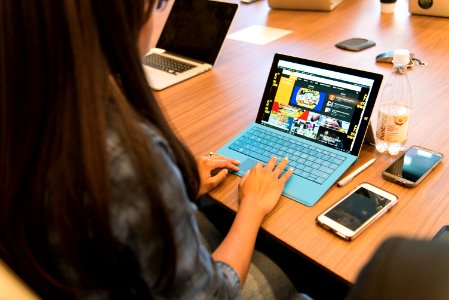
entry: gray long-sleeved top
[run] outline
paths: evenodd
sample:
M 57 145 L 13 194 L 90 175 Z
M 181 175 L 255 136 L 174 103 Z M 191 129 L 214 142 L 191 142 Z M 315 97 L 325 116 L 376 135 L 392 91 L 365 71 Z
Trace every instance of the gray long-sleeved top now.
M 197 206 L 189 200 L 185 187 L 185 183 L 175 162 L 174 156 L 168 144 L 158 131 L 150 127 L 144 127 L 149 137 L 148 143 L 155 151 L 155 156 L 152 160 L 159 170 L 154 179 L 163 191 L 163 200 L 169 211 L 170 218 L 173 225 L 177 251 L 177 263 L 174 288 L 163 293 L 153 294 L 156 299 L 237 299 L 240 291 L 240 278 L 232 267 L 222 262 L 214 261 L 202 241 L 195 218 Z M 119 139 L 115 133 L 110 132 L 107 140 L 110 157 L 112 188 L 111 226 L 114 236 L 120 241 L 131 248 L 141 268 L 141 276 L 150 288 L 157 278 L 162 248 L 159 230 L 152 225 L 150 210 L 150 199 L 144 194 L 135 174 L 128 156 L 124 152 Z

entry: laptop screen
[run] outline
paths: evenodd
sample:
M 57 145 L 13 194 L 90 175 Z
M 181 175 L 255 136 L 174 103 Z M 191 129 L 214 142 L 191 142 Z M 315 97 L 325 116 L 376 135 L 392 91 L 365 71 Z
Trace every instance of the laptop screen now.
M 205 0 L 177 0 L 173 5 L 162 32 L 158 40 L 156 47 L 184 57 L 213 65 L 217 57 L 237 9 L 238 5 L 234 3 L 230 3 Z
M 276 54 L 271 69 L 256 122 L 293 135 L 301 137 L 338 150 L 356 155 L 359 153 L 380 86 L 382 79 L 382 75 L 313 61 Z

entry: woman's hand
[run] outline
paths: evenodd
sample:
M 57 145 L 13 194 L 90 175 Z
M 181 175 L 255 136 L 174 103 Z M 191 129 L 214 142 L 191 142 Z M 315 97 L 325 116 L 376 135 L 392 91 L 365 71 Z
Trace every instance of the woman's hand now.
M 288 163 L 288 158 L 285 158 L 276 166 L 277 158 L 273 156 L 264 167 L 259 161 L 253 169 L 245 174 L 242 179 L 239 186 L 239 192 L 240 206 L 254 210 L 258 210 L 262 215 L 262 217 L 272 211 L 278 202 L 281 194 L 286 182 L 291 176 L 294 169 L 290 169 L 283 174 L 282 174 Z
M 245 281 L 253 253 L 255 243 L 259 229 L 265 215 L 272 211 L 278 202 L 285 184 L 294 171 L 291 169 L 282 174 L 288 163 L 288 159 L 284 158 L 276 167 L 277 158 L 271 158 L 268 162 L 265 167 L 259 162 L 255 165 L 253 169 L 245 174 L 242 179 L 239 186 L 239 192 L 240 206 L 238 210 L 233 223 L 225 238 L 218 248 L 213 252 L 212 256 L 215 260 L 222 261 L 229 264 L 236 270 L 240 277 L 242 284 Z
M 222 156 L 217 154 L 212 153 L 207 156 L 201 156 L 196 159 L 200 177 L 200 188 L 198 193 L 198 197 L 203 196 L 221 183 L 226 177 L 228 173 L 228 169 L 234 171 L 238 171 L 239 169 L 237 165 L 240 163 L 239 161 Z

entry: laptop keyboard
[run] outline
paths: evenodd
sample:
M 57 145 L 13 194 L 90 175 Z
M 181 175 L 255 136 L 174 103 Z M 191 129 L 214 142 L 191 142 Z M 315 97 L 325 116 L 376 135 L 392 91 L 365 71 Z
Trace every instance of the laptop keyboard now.
M 288 157 L 289 161 L 287 168 L 294 167 L 294 174 L 317 183 L 322 184 L 343 162 L 346 158 L 342 156 L 305 143 L 297 140 L 293 140 L 279 135 L 270 131 L 254 127 L 236 140 L 236 141 L 228 147 L 233 150 L 254 158 L 261 161 L 266 162 L 273 156 L 280 158 Z
M 176 75 L 182 73 L 191 69 L 195 67 L 195 65 L 183 62 L 164 56 L 154 53 L 144 56 L 143 62 L 144 64 L 163 71 Z

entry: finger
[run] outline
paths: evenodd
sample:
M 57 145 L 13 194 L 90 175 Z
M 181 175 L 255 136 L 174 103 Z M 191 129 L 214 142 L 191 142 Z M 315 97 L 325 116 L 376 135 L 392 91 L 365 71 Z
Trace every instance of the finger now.
M 199 157 L 199 160 L 203 162 L 211 161 L 212 159 L 212 157 L 207 155 L 203 155 Z
M 240 163 L 240 161 L 235 159 L 230 158 L 216 153 L 215 152 L 212 156 L 212 158 L 220 160 L 221 159 L 223 159 L 228 161 L 235 165 L 239 165 Z
M 222 170 L 218 172 L 215 176 L 211 177 L 207 180 L 209 184 L 211 184 L 213 189 L 215 187 L 225 179 L 228 173 L 228 170 L 226 169 L 222 169 Z
M 229 159 L 231 163 L 235 165 L 239 165 L 240 163 L 240 161 L 235 159 Z
M 288 157 L 284 157 L 281 161 L 276 167 L 274 171 L 278 173 L 278 174 L 282 173 L 285 169 L 287 165 L 289 160 L 288 161 Z
M 263 168 L 263 163 L 262 162 L 258 162 L 254 165 L 253 169 L 257 169 L 256 168 L 258 169 Z
M 289 180 L 292 175 L 294 170 L 293 168 L 289 168 L 279 179 L 279 181 L 283 184 L 284 184 Z
M 240 170 L 238 167 L 229 163 L 230 164 L 214 164 L 208 165 L 208 169 L 210 170 L 211 176 L 214 176 L 219 172 L 224 169 L 230 170 L 236 172 Z
M 243 184 L 244 182 L 248 177 L 250 173 L 250 170 L 247 170 L 246 172 L 242 177 L 240 184 Z
M 226 168 L 230 169 L 234 171 L 238 171 L 240 169 L 236 165 L 227 160 L 221 159 L 223 160 L 210 160 L 208 163 L 209 167 L 210 167 L 213 169 L 219 169 Z
M 207 154 L 199 156 L 200 159 L 203 160 L 211 160 L 213 156 L 214 155 L 210 153 L 208 154 Z
M 237 166 L 241 163 L 240 162 L 239 160 L 227 158 L 223 157 L 223 159 L 224 159 L 230 163 L 231 164 L 235 166 Z
M 278 158 L 274 156 L 272 157 L 271 157 L 267 163 L 266 168 L 270 170 L 273 170 L 276 165 L 277 159 Z

